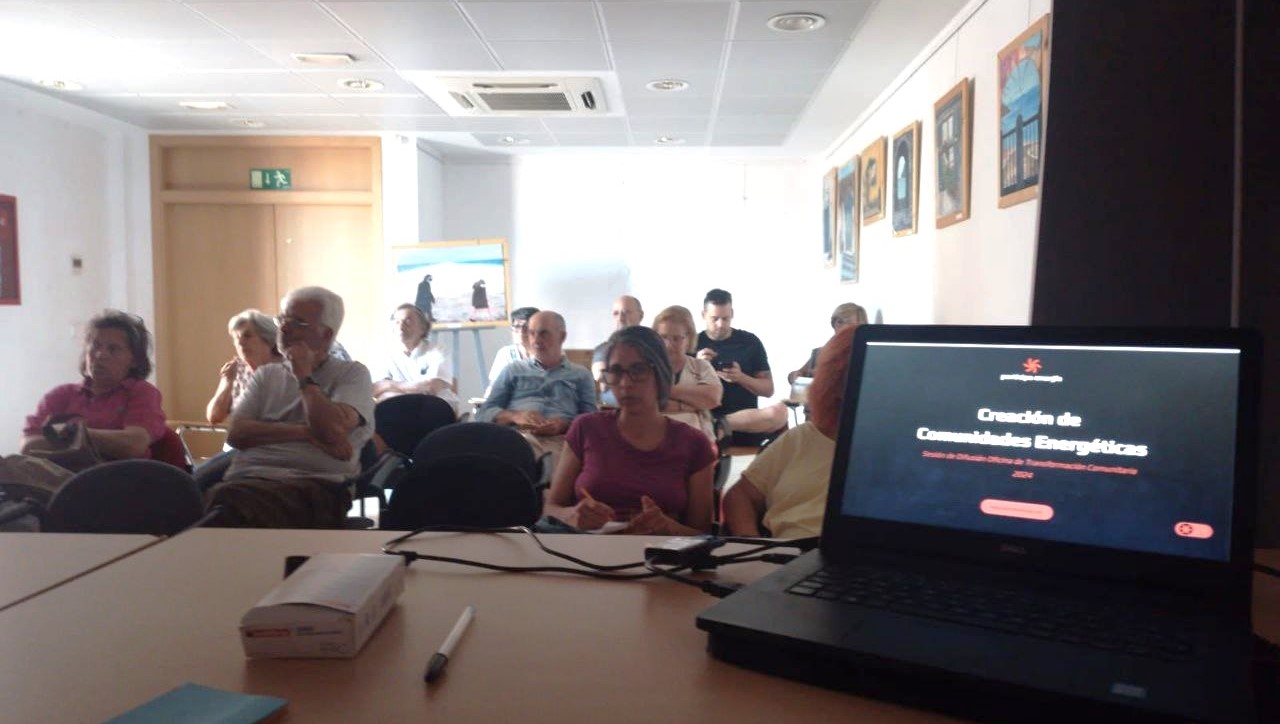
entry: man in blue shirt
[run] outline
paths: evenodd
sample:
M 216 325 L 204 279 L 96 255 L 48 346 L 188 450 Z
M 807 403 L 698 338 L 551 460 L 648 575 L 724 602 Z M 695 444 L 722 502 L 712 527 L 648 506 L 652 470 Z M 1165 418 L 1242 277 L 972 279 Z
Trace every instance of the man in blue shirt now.
M 567 336 L 564 318 L 554 311 L 542 311 L 530 318 L 526 331 L 531 353 L 531 358 L 513 362 L 502 371 L 494 382 L 490 394 L 475 416 L 477 420 L 513 426 L 520 430 L 538 455 L 558 453 L 564 443 L 564 434 L 575 416 L 597 410 L 595 383 L 587 368 L 569 362 L 563 353 L 563 345 Z

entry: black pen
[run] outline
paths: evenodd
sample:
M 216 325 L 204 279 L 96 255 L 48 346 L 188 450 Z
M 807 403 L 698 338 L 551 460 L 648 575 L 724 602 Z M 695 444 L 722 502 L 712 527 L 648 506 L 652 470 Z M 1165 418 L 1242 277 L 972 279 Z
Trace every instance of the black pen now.
M 474 605 L 468 605 L 463 611 L 456 623 L 437 652 L 433 654 L 429 660 L 424 676 L 424 682 L 432 682 L 443 673 L 453 650 L 475 615 L 475 609 Z

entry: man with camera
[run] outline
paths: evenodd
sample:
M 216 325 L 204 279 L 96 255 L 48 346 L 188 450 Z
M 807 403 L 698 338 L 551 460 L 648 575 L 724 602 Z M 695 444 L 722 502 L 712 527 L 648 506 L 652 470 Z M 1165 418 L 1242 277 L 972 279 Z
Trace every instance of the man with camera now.
M 757 409 L 758 397 L 770 397 L 775 391 L 765 348 L 757 336 L 747 331 L 732 328 L 733 310 L 731 293 L 721 289 L 712 289 L 705 295 L 702 314 L 706 327 L 698 336 L 696 357 L 710 361 L 724 385 L 723 402 L 711 412 L 718 419 L 723 419 L 731 433 L 730 445 L 758 447 L 776 431 L 787 424 L 785 409 L 780 416 Z

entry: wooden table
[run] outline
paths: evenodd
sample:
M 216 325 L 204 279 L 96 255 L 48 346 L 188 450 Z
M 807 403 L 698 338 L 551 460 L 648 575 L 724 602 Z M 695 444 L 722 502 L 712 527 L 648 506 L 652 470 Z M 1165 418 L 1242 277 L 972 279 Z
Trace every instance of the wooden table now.
M 5 609 L 41 592 L 110 563 L 120 557 L 128 555 L 159 540 L 151 535 L 98 535 L 43 533 L 0 533 L 0 611 Z

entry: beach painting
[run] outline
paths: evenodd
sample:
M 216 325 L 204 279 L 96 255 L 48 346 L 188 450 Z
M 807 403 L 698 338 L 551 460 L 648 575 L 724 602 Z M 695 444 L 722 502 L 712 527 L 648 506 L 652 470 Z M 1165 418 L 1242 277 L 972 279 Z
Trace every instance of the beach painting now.
M 412 302 L 430 316 L 438 328 L 490 327 L 507 325 L 509 317 L 509 260 L 506 239 L 479 239 L 475 240 L 431 242 L 392 247 L 392 287 L 397 303 Z

